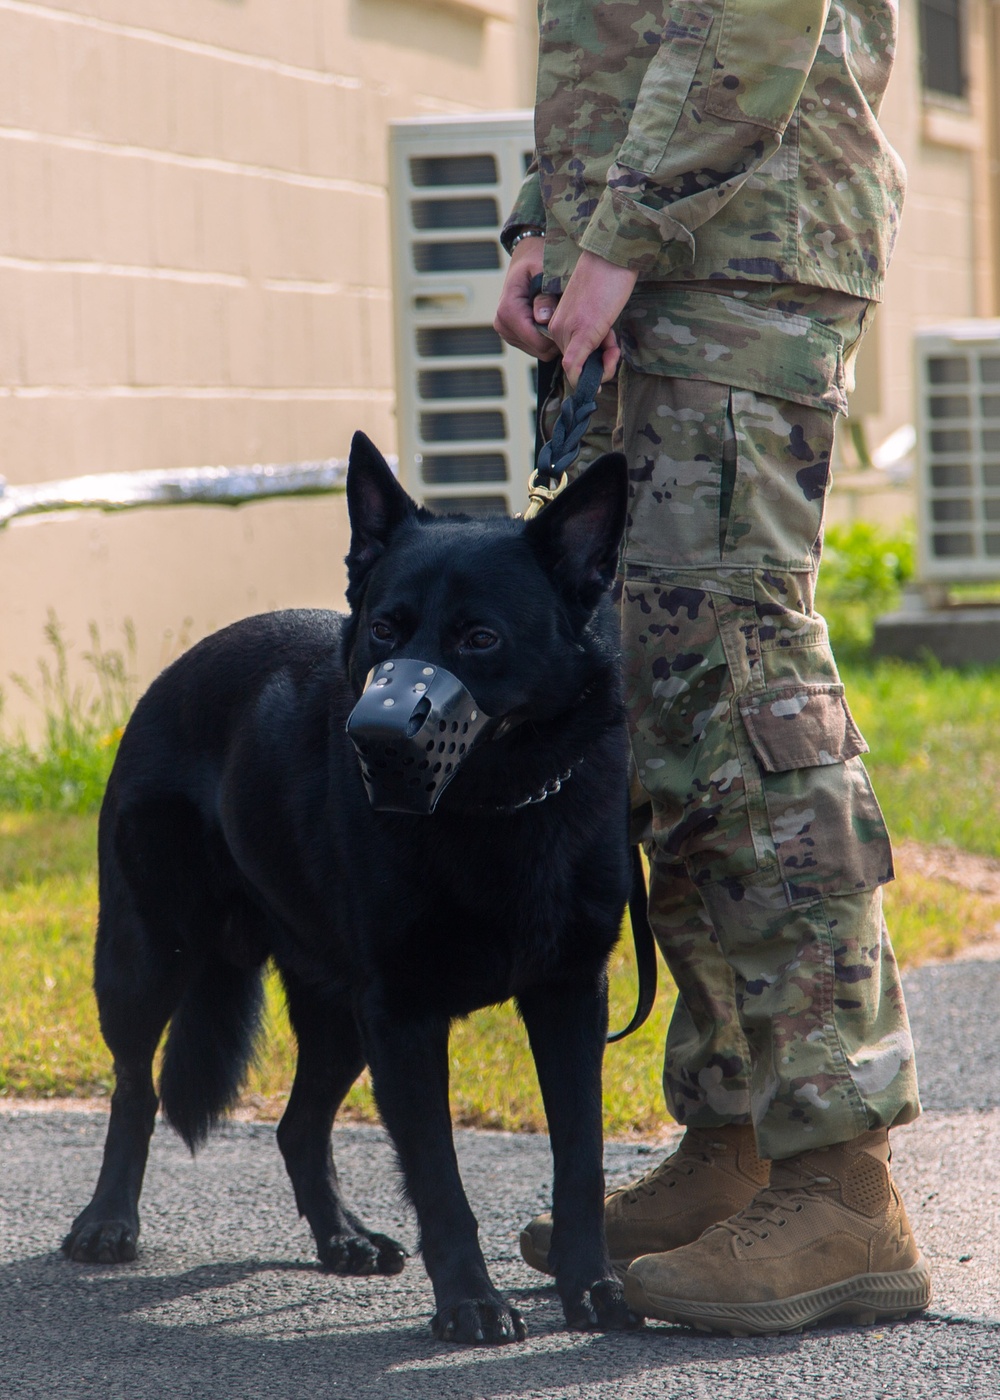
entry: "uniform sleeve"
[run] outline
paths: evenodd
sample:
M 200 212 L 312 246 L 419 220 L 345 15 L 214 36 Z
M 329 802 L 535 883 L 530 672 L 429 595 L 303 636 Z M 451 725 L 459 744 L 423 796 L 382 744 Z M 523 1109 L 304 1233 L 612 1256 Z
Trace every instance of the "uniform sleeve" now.
M 537 156 L 529 167 L 524 181 L 509 215 L 500 233 L 500 241 L 506 251 L 510 253 L 510 241 L 519 229 L 526 227 L 544 229 L 546 225 L 546 216 L 538 173 Z
M 694 230 L 711 218 L 777 150 L 803 90 L 819 46 L 831 0 L 727 0 L 721 17 L 696 4 L 672 5 L 660 46 L 644 77 L 626 137 L 608 173 L 607 184 L 581 238 L 579 246 L 646 277 L 655 266 L 658 277 L 694 261 Z

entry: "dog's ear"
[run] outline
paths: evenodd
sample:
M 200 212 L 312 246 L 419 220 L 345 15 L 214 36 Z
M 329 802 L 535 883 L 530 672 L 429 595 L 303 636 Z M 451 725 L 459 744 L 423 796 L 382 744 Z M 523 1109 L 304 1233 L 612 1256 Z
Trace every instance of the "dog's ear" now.
M 628 482 L 626 457 L 619 453 L 611 453 L 600 457 L 534 518 L 525 526 L 525 534 L 555 582 L 571 602 L 591 610 L 614 579 L 627 512 Z
M 351 445 L 346 486 L 347 501 L 352 534 L 346 561 L 349 581 L 349 597 L 385 549 L 392 535 L 402 522 L 417 515 L 418 508 L 397 481 L 385 459 L 365 434 L 359 431 L 354 434 Z

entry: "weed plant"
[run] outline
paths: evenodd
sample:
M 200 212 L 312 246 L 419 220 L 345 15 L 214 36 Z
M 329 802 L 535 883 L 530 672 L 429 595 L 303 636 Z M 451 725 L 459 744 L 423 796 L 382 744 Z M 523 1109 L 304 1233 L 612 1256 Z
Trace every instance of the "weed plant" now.
M 69 647 L 55 613 L 50 612 L 43 632 L 48 652 L 38 660 L 36 681 L 19 674 L 11 674 L 11 682 L 41 711 L 44 727 L 40 743 L 31 744 L 22 731 L 12 738 L 0 738 L 0 810 L 86 812 L 98 809 L 123 728 L 134 704 L 136 641 L 132 623 L 124 623 L 124 648 L 103 648 L 98 627 L 92 622 L 89 628 L 90 647 L 82 654 L 89 671 L 89 684 L 72 684 L 69 675 Z
M 816 600 L 817 610 L 826 618 L 835 652 L 840 660 L 859 660 L 866 656 L 870 647 L 876 618 L 898 605 L 902 589 L 914 576 L 915 536 L 910 526 L 888 533 L 864 520 L 847 525 L 832 526 L 826 532 Z

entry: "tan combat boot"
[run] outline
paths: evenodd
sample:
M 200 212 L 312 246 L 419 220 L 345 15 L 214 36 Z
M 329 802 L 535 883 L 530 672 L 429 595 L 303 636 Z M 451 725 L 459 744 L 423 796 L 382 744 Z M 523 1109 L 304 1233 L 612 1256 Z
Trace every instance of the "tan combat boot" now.
M 635 1259 L 625 1278 L 626 1301 L 637 1314 L 735 1335 L 796 1331 L 825 1319 L 837 1317 L 863 1324 L 924 1309 L 931 1299 L 930 1274 L 914 1240 L 901 1199 L 890 1175 L 887 1132 L 868 1131 L 855 1140 L 772 1163 L 770 1186 L 758 1192 L 751 1203 L 686 1247 Z
M 622 1274 L 636 1256 L 672 1249 L 695 1240 L 707 1227 L 741 1209 L 768 1180 L 768 1164 L 758 1157 L 752 1127 L 732 1125 L 713 1129 L 688 1128 L 677 1149 L 657 1167 L 637 1181 L 606 1196 L 605 1219 L 609 1251 L 615 1269 Z M 552 1230 L 552 1216 L 546 1213 L 532 1220 L 520 1234 L 521 1255 L 531 1267 L 549 1274 L 548 1254 Z

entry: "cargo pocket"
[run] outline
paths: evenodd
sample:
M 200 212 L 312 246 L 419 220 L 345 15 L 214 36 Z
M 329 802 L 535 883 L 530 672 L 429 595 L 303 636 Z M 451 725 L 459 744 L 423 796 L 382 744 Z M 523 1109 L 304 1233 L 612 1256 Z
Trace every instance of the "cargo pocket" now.
M 761 770 L 767 815 L 782 880 L 791 904 L 809 903 L 822 896 L 857 893 L 889 881 L 893 875 L 891 849 L 885 824 L 860 756 L 868 748 L 848 709 L 842 684 L 803 685 L 791 683 L 740 699 L 739 711 Z

